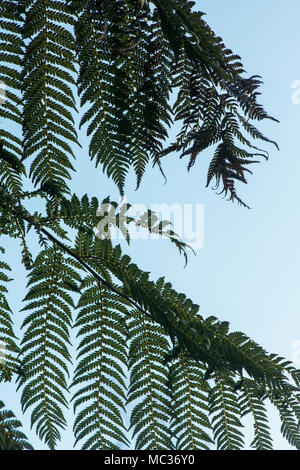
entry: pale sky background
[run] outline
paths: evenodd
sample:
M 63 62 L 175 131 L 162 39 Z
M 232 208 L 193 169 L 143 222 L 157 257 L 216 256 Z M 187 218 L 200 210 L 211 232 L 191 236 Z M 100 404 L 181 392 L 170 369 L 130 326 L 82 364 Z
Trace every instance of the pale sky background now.
M 164 169 L 168 179 L 166 185 L 158 170 L 150 166 L 138 191 L 134 191 L 136 183 L 132 177 L 128 179 L 126 195 L 129 202 L 150 205 L 156 203 L 203 204 L 205 213 L 204 240 L 203 248 L 189 258 L 188 266 L 184 269 L 184 262 L 174 247 L 165 241 L 137 240 L 126 251 L 140 267 L 151 272 L 153 280 L 163 275 L 171 282 L 176 290 L 183 292 L 199 305 L 203 316 L 216 315 L 219 319 L 230 321 L 232 330 L 241 330 L 268 350 L 292 360 L 293 343 L 300 339 L 299 307 L 300 303 L 299 274 L 300 261 L 299 234 L 300 221 L 298 180 L 300 171 L 300 135 L 299 131 L 300 105 L 292 104 L 293 82 L 300 79 L 300 32 L 299 28 L 300 4 L 298 0 L 253 0 L 249 2 L 238 0 L 197 0 L 197 7 L 207 14 L 206 21 L 233 51 L 241 56 L 247 75 L 261 75 L 263 79 L 261 102 L 269 113 L 280 120 L 279 124 L 270 121 L 260 124 L 260 129 L 279 144 L 279 152 L 271 145 L 262 145 L 270 154 L 269 160 L 253 166 L 254 174 L 248 178 L 248 185 L 241 186 L 239 194 L 253 209 L 248 210 L 223 199 L 210 188 L 205 188 L 207 169 L 213 150 L 203 152 L 189 174 L 186 170 L 186 161 L 173 154 L 164 161 Z M 118 201 L 118 192 L 114 184 L 87 162 L 87 149 L 78 152 L 78 174 L 73 177 L 72 188 L 79 195 L 86 193 L 101 200 L 108 195 Z M 24 270 L 17 262 L 15 244 L 8 242 L 10 264 L 15 267 L 14 282 L 9 297 L 18 325 L 24 315 L 19 312 L 24 294 Z M 36 449 L 45 449 L 30 429 L 28 411 L 23 418 L 13 385 L 1 385 L 1 394 L 8 408 L 12 408 L 24 424 L 24 430 Z M 280 436 L 280 421 L 271 409 L 271 422 L 275 449 L 290 449 L 288 442 Z M 60 449 L 72 449 L 71 421 L 70 428 L 64 434 Z M 300 353 L 296 359 L 300 368 Z

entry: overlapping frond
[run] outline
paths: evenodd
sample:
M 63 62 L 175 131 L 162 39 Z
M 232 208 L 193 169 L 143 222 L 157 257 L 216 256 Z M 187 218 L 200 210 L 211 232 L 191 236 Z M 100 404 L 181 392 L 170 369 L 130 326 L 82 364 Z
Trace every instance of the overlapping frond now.
M 81 294 L 78 306 L 79 311 L 75 325 L 79 330 L 78 335 L 80 342 L 78 349 L 78 364 L 76 368 L 72 386 L 75 387 L 74 399 L 75 420 L 74 429 L 76 441 L 84 440 L 82 449 L 104 450 L 115 449 L 128 444 L 124 422 L 126 387 L 126 375 L 124 370 L 127 360 L 126 335 L 124 316 L 125 304 L 116 294 L 111 292 L 100 282 L 89 276 L 84 279 L 81 284 Z
M 53 247 L 44 250 L 38 255 L 30 272 L 28 284 L 29 290 L 24 299 L 27 303 L 23 310 L 28 313 L 23 323 L 23 329 L 26 328 L 22 342 L 21 356 L 23 372 L 19 381 L 19 385 L 22 389 L 21 403 L 24 411 L 32 407 L 31 422 L 36 428 L 38 435 L 53 449 L 60 437 L 60 429 L 65 427 L 66 423 L 62 409 L 68 406 L 66 377 L 69 373 L 68 364 L 71 360 L 69 349 L 70 344 L 69 331 L 71 324 L 73 301 L 70 293 L 78 291 L 77 283 L 80 279 L 76 270 L 76 262 L 63 254 L 57 247 Z
M 136 303 L 150 318 L 163 326 L 172 338 L 178 338 L 180 346 L 187 349 L 193 358 L 207 364 L 212 370 L 226 368 L 235 372 L 245 370 L 252 377 L 275 381 L 281 379 L 283 370 L 259 345 L 240 332 L 229 333 L 229 322 L 219 322 L 214 316 L 204 320 L 198 313 L 199 307 L 183 295 L 168 287 L 168 283 L 159 281 L 155 283 L 149 280 L 149 274 L 142 271 L 133 263 L 127 255 L 123 256 L 119 246 L 113 247 L 110 240 L 105 240 L 97 259 L 86 260 L 93 266 L 98 265 L 100 270 L 102 265 L 109 270 L 123 285 L 122 291 Z
M 75 157 L 71 145 L 78 142 L 74 124 L 73 112 L 76 108 L 73 93 L 75 82 L 74 74 L 75 70 L 74 61 L 75 46 L 73 36 L 70 30 L 73 24 L 73 17 L 69 13 L 65 1 L 41 0 L 27 0 L 26 7 L 23 34 L 26 46 L 22 71 L 24 108 L 23 113 L 24 158 L 32 157 L 29 175 L 34 184 L 43 187 L 53 183 L 60 188 L 60 193 L 68 192 L 67 180 L 70 179 L 70 171 L 73 167 L 69 157 Z
M 246 183 L 245 172 L 249 171 L 244 165 L 251 164 L 253 155 L 266 156 L 262 151 L 255 153 L 245 149 L 258 149 L 250 142 L 250 137 L 277 145 L 261 133 L 249 120 L 275 119 L 266 113 L 261 105 L 257 103 L 257 89 L 262 82 L 255 76 L 246 79 L 242 77 L 244 71 L 239 56 L 234 55 L 231 50 L 226 48 L 221 39 L 214 34 L 202 17 L 202 13 L 193 11 L 194 2 L 183 0 L 154 0 L 163 19 L 164 32 L 177 59 L 172 68 L 173 85 L 178 93 L 173 108 L 175 119 L 183 124 L 175 141 L 160 153 L 156 161 L 175 151 L 180 152 L 180 157 L 189 156 L 188 170 L 194 165 L 200 152 L 220 142 L 219 146 L 210 165 L 207 186 L 212 178 L 216 178 L 217 186 L 222 183 L 225 196 L 229 191 L 230 199 L 248 207 L 236 194 L 235 182 L 240 181 Z M 235 142 L 235 138 L 243 144 L 244 149 L 239 149 Z M 230 150 L 228 146 L 228 142 L 224 142 L 229 133 L 231 137 Z
M 241 430 L 242 426 L 240 419 L 241 409 L 240 411 L 239 403 L 236 399 L 236 395 L 233 388 L 234 383 L 231 377 L 218 372 L 214 373 L 214 385 L 211 389 L 209 399 L 211 419 L 214 435 L 218 450 L 239 450 L 243 448 L 244 442 L 244 437 Z
M 175 449 L 200 450 L 208 450 L 212 447 L 213 443 L 211 428 L 208 413 L 209 409 L 208 404 L 208 395 L 210 387 L 208 383 L 204 378 L 205 368 L 200 364 L 190 358 L 186 352 L 181 352 L 170 368 L 170 376 L 169 385 L 172 393 L 173 421 L 172 433 L 176 441 Z
M 260 77 L 245 78 L 240 58 L 232 53 L 213 32 L 190 0 L 25 0 L 21 2 L 2 0 L 0 9 L 0 234 L 21 240 L 22 260 L 29 273 L 28 292 L 25 299 L 21 358 L 13 331 L 12 314 L 6 298 L 9 266 L 0 259 L 0 379 L 9 380 L 17 372 L 22 393 L 21 403 L 24 411 L 31 408 L 31 423 L 48 446 L 54 449 L 66 424 L 64 410 L 68 403 L 67 377 L 70 370 L 70 333 L 75 295 L 79 296 L 75 327 L 78 333 L 78 354 L 73 382 L 75 415 L 74 434 L 84 449 L 112 449 L 133 445 L 138 449 L 210 449 L 215 443 L 218 449 L 241 449 L 244 445 L 241 418 L 250 413 L 254 420 L 254 449 L 272 449 L 265 405 L 267 399 L 278 409 L 282 425 L 282 433 L 293 446 L 300 448 L 299 422 L 300 412 L 300 374 L 288 361 L 267 352 L 243 333 L 230 331 L 228 322 L 200 315 L 198 306 L 162 278 L 155 282 L 110 240 L 115 227 L 130 241 L 130 224 L 169 238 L 185 256 L 187 247 L 171 229 L 170 224 L 148 210 L 138 218 L 126 214 L 129 207 L 110 200 L 71 195 L 68 183 L 72 170 L 73 144 L 78 144 L 74 120 L 76 84 L 83 112 L 80 125 L 86 125 L 90 142 L 89 153 L 96 166 L 102 165 L 123 195 L 126 175 L 132 167 L 139 185 L 150 160 L 162 170 L 163 157 L 175 151 L 188 158 L 188 170 L 194 165 L 203 150 L 216 146 L 208 170 L 207 185 L 214 181 L 225 196 L 246 206 L 237 193 L 236 183 L 245 183 L 250 164 L 268 155 L 253 144 L 252 139 L 276 145 L 254 126 L 253 122 L 271 118 L 257 101 Z M 0 401 L 0 447 L 13 449 L 30 448 L 16 421 Z M 163 148 L 173 119 L 182 125 L 175 141 Z M 33 263 L 30 242 L 32 232 L 42 247 Z M 26 207 L 32 198 L 40 202 L 39 210 L 32 214 Z
M 26 436 L 20 429 L 22 425 L 20 421 L 16 419 L 15 414 L 11 411 L 6 409 L 4 403 L 0 400 L 0 450 L 33 450 L 32 445 L 28 441 Z
M 17 372 L 19 363 L 18 358 L 19 349 L 16 342 L 16 337 L 13 328 L 13 320 L 12 315 L 13 315 L 6 298 L 7 290 L 6 283 L 11 280 L 6 274 L 12 270 L 7 263 L 0 259 L 0 382 L 3 380 L 11 380 L 13 374 Z M 4 251 L 2 247 L 0 247 L 0 256 L 2 257 Z
M 171 407 L 170 395 L 168 387 L 168 368 L 165 359 L 169 346 L 167 338 L 163 329 L 158 325 L 154 324 L 139 311 L 133 310 L 128 322 L 129 352 L 129 361 L 130 383 L 128 397 L 128 403 L 132 403 L 133 407 L 130 420 L 130 427 L 133 431 L 132 437 L 134 438 L 136 449 L 151 449 L 156 450 L 167 449 L 171 449 L 173 446 L 171 439 L 172 437 L 169 424 Z
M 169 71 L 170 53 L 160 27 L 160 20 L 157 13 L 151 11 L 146 3 L 132 2 L 95 2 L 83 1 L 76 5 L 78 17 L 75 30 L 78 48 L 80 70 L 78 83 L 82 106 L 89 105 L 81 120 L 81 125 L 88 123 L 87 134 L 91 136 L 90 149 L 91 158 L 96 160 L 96 165 L 102 164 L 104 169 L 114 180 L 123 194 L 126 174 L 132 165 L 139 185 L 149 159 L 155 156 L 162 149 L 162 141 L 168 136 L 164 126 L 171 123 L 169 97 L 171 88 Z
M 258 387 L 251 381 L 243 378 L 238 385 L 241 392 L 239 403 L 241 411 L 241 418 L 248 414 L 252 415 L 254 423 L 254 438 L 251 443 L 251 447 L 252 447 L 258 450 L 272 450 L 272 438 L 270 432 L 270 428 L 268 424 L 268 419 L 265 404 L 262 395 L 259 391 Z
M 288 442 L 298 450 L 300 450 L 300 399 L 299 388 L 297 388 L 296 393 L 286 393 L 286 390 L 270 390 L 266 391 L 266 394 L 272 404 L 275 406 L 279 413 L 281 424 L 281 432 L 284 437 L 288 440 Z
M 21 165 L 22 151 L 22 142 L 20 136 L 15 135 L 14 131 L 10 128 L 11 122 L 20 132 L 22 121 L 21 98 L 21 68 L 24 49 L 21 26 L 21 17 L 19 11 L 20 2 L 14 1 L 2 1 L 0 7 L 0 59 L 1 63 L 0 74 L 0 183 L 5 184 L 8 189 L 15 195 L 20 195 L 22 187 L 21 175 L 25 168 Z
M 147 164 L 151 160 L 161 166 L 161 157 L 176 151 L 189 156 L 188 169 L 193 166 L 199 153 L 205 149 L 223 140 L 224 135 L 230 131 L 233 137 L 242 143 L 245 148 L 256 149 L 250 138 L 276 144 L 262 134 L 249 120 L 272 119 L 257 102 L 257 89 L 262 82 L 255 76 L 248 78 L 241 77 L 244 72 L 239 56 L 233 54 L 213 32 L 203 18 L 203 13 L 194 11 L 194 3 L 187 0 L 154 0 L 150 2 L 116 2 L 83 0 L 70 2 L 70 11 L 77 16 L 75 31 L 80 69 L 78 83 L 84 113 L 80 125 L 88 124 L 87 133 L 90 137 L 90 155 L 114 180 L 123 194 L 126 174 L 132 166 L 135 172 L 139 186 Z M 236 168 L 238 158 L 230 159 L 223 153 L 218 156 L 222 161 L 216 172 L 211 164 L 209 180 L 214 176 L 219 183 L 220 171 L 225 194 L 230 191 L 231 199 L 243 203 L 236 194 L 235 181 L 245 181 L 245 169 L 239 161 L 239 172 Z M 173 121 L 181 121 L 181 129 L 175 142 L 163 150 L 163 143 L 168 136 L 167 128 Z M 244 165 L 248 164 L 245 158 L 252 159 L 252 153 L 246 150 L 242 153 L 233 140 L 231 154 L 244 159 Z M 174 107 L 170 107 L 170 98 L 173 90 L 176 96 Z

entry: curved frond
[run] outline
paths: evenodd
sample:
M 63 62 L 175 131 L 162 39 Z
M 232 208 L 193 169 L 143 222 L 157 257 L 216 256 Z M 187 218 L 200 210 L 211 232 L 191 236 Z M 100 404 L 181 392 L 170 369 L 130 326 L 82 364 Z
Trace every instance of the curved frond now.
M 136 449 L 149 449 L 153 450 L 172 449 L 173 445 L 171 439 L 169 420 L 171 405 L 168 387 L 168 370 L 165 359 L 166 353 L 169 347 L 167 338 L 162 328 L 152 323 L 140 312 L 133 310 L 130 316 L 128 324 L 129 348 L 129 361 L 130 383 L 128 397 L 128 403 L 133 403 L 133 408 L 131 412 L 130 427 L 133 431 L 133 436 Z
M 218 450 L 242 450 L 244 443 L 244 437 L 242 431 L 241 432 L 242 425 L 240 421 L 240 407 L 235 395 L 232 382 L 231 384 L 229 378 L 220 373 L 214 373 L 214 385 L 211 390 L 209 399 L 210 407 L 211 420 L 214 433 L 214 437 L 216 441 Z
M 6 296 L 7 290 L 6 283 L 11 280 L 6 273 L 12 270 L 7 263 L 0 259 L 0 382 L 3 380 L 11 380 L 13 374 L 17 372 L 19 364 L 18 357 L 19 349 L 16 343 L 16 337 L 13 330 L 13 325 L 12 312 L 7 301 Z M 1 255 L 5 252 L 2 247 L 0 247 L 0 253 Z
M 250 446 L 258 450 L 272 450 L 272 438 L 270 432 L 270 428 L 268 424 L 268 419 L 264 402 L 262 398 L 257 391 L 257 387 L 253 386 L 253 381 L 242 379 L 241 384 L 241 393 L 239 403 L 241 410 L 241 416 L 243 417 L 249 413 L 252 415 L 254 422 L 254 438 Z
M 172 391 L 173 421 L 173 433 L 176 440 L 176 449 L 197 450 L 209 450 L 214 442 L 212 438 L 211 425 L 209 420 L 208 395 L 210 388 L 208 383 L 204 378 L 205 368 L 200 364 L 190 358 L 186 352 L 181 352 L 170 368 L 170 387 Z
M 25 435 L 20 429 L 22 425 L 16 418 L 13 412 L 9 410 L 5 409 L 4 403 L 0 400 L 0 450 L 33 450 L 32 445 L 28 441 Z
M 29 274 L 28 286 L 30 288 L 24 300 L 28 303 L 22 310 L 28 313 L 22 325 L 23 329 L 26 327 L 22 342 L 22 355 L 23 373 L 18 384 L 22 389 L 21 403 L 24 411 L 32 407 L 31 424 L 36 426 L 37 433 L 51 449 L 55 448 L 57 442 L 60 438 L 60 429 L 65 427 L 66 423 L 62 409 L 68 406 L 67 397 L 67 384 L 66 377 L 69 373 L 68 364 L 71 360 L 69 349 L 70 345 L 69 334 L 72 318 L 73 299 L 70 294 L 78 289 L 77 283 L 80 279 L 76 271 L 76 264 L 72 259 L 68 258 L 54 245 L 53 247 L 42 251 L 37 257 Z
M 69 29 L 73 24 L 73 17 L 69 13 L 65 1 L 41 0 L 31 0 L 27 1 L 23 34 L 26 44 L 26 49 L 22 73 L 24 109 L 23 115 L 24 153 L 24 159 L 33 156 L 29 174 L 33 183 L 42 187 L 47 184 L 54 183 L 60 188 L 60 193 L 69 192 L 67 181 L 70 177 L 70 172 L 73 168 L 69 158 L 74 156 L 71 144 L 77 143 L 77 139 L 72 112 L 76 110 L 73 89 L 75 82 L 74 74 L 75 70 L 74 61 L 75 45 L 73 36 Z
M 127 445 L 128 441 L 125 435 L 125 426 L 123 421 L 126 386 L 126 379 L 124 368 L 127 359 L 126 336 L 124 317 L 125 306 L 121 299 L 89 275 L 81 282 L 81 295 L 78 305 L 79 311 L 75 325 L 79 330 L 78 335 L 80 342 L 78 349 L 78 361 L 72 385 L 76 390 L 73 396 L 74 408 L 76 414 L 74 428 L 76 443 L 80 440 L 84 441 L 82 449 L 104 450 L 117 449 L 121 445 Z

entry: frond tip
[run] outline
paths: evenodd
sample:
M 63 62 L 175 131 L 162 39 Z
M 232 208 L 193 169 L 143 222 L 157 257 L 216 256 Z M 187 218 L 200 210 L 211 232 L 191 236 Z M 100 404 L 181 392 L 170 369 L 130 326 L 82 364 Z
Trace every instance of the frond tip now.
M 22 425 L 16 418 L 13 412 L 9 410 L 5 409 L 4 403 L 0 400 L 0 450 L 33 450 L 32 445 L 28 441 L 25 435 L 20 429 Z

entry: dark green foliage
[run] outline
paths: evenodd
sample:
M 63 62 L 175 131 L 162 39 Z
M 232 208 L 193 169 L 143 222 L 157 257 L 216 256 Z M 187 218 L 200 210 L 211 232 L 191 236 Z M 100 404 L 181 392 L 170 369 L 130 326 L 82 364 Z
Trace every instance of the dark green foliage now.
M 251 444 L 252 447 L 258 450 L 272 450 L 272 440 L 268 423 L 267 415 L 264 402 L 257 386 L 254 382 L 246 379 L 242 379 L 239 385 L 240 385 L 241 394 L 240 399 L 241 416 L 244 416 L 249 413 L 253 416 L 254 424 L 254 432 L 255 436 Z
M 133 430 L 133 436 L 136 440 L 136 449 L 171 449 L 172 445 L 170 427 L 168 424 L 171 407 L 170 394 L 168 388 L 168 368 L 165 359 L 166 352 L 169 346 L 167 338 L 164 333 L 163 329 L 149 321 L 141 311 L 133 311 L 128 326 L 128 334 L 130 339 L 129 354 L 130 385 L 128 396 L 128 403 L 135 403 L 131 415 L 130 423 Z
M 239 404 L 236 399 L 236 394 L 234 393 L 232 377 L 218 372 L 216 372 L 214 376 L 215 382 L 210 394 L 209 400 L 210 406 L 211 419 L 214 433 L 214 438 L 217 444 L 217 450 L 242 450 L 244 443 L 243 434 L 241 430 L 242 425 L 240 421 L 240 411 Z
M 78 362 L 72 385 L 78 388 L 73 397 L 74 403 L 74 409 L 77 413 L 74 428 L 76 441 L 88 437 L 82 448 L 87 449 L 97 449 L 101 450 L 119 448 L 115 442 L 127 445 L 129 441 L 124 437 L 125 428 L 122 415 L 125 411 L 124 405 L 126 394 L 126 389 L 124 367 L 127 361 L 126 334 L 125 324 L 123 315 L 126 308 L 122 299 L 102 285 L 101 281 L 96 281 L 93 277 L 89 276 L 82 281 L 81 288 L 81 294 L 78 306 L 79 311 L 75 325 L 79 330 L 80 343 L 78 349 Z M 77 412 L 78 407 L 81 411 Z
M 21 424 L 16 418 L 13 412 L 5 409 L 4 403 L 0 400 L 0 450 L 33 450 L 32 446 L 28 442 L 26 437 L 23 432 L 20 431 Z
M 161 167 L 161 158 L 173 151 L 180 151 L 182 156 L 189 155 L 188 169 L 194 165 L 199 152 L 219 142 L 223 152 L 218 153 L 220 162 L 210 164 L 208 183 L 215 177 L 217 186 L 222 182 L 223 190 L 233 200 L 245 205 L 236 194 L 235 181 L 246 182 L 247 165 L 254 162 L 253 156 L 266 154 L 239 149 L 235 143 L 235 138 L 251 150 L 256 148 L 249 139 L 254 138 L 270 142 L 249 120 L 272 119 L 257 102 L 257 89 L 261 82 L 254 76 L 247 79 L 242 77 L 243 71 L 239 56 L 234 55 L 211 30 L 203 18 L 203 13 L 193 11 L 194 3 L 184 0 L 158 0 L 151 2 L 138 1 L 120 2 L 102 1 L 94 2 L 81 0 L 70 2 L 70 10 L 78 15 L 75 30 L 80 71 L 78 81 L 81 104 L 86 110 L 81 120 L 81 125 L 88 123 L 87 134 L 91 136 L 90 155 L 97 165 L 101 163 L 108 175 L 112 177 L 123 195 L 125 176 L 132 165 L 139 185 L 147 163 L 151 160 Z M 174 119 L 180 121 L 182 125 L 177 141 L 163 150 L 163 143 L 168 136 L 166 128 Z M 169 99 L 171 92 L 177 95 L 174 106 L 170 108 Z M 229 138 L 232 146 L 224 148 Z
M 69 156 L 75 157 L 70 143 L 77 141 L 72 110 L 76 109 L 72 88 L 75 83 L 74 76 L 75 69 L 74 62 L 74 39 L 68 28 L 74 21 L 71 15 L 67 13 L 64 1 L 40 0 L 27 0 L 26 5 L 26 11 L 24 15 L 23 36 L 26 46 L 23 60 L 22 81 L 22 86 L 24 105 L 23 111 L 24 159 L 33 156 L 30 168 L 29 175 L 35 185 L 53 182 L 61 188 L 61 192 L 69 191 L 65 180 L 70 178 L 69 170 L 73 169 Z
M 22 122 L 21 116 L 22 110 L 20 105 L 21 89 L 21 67 L 24 43 L 21 32 L 20 16 L 18 13 L 18 1 L 1 1 L 0 10 L 0 57 L 1 65 L 0 74 L 1 88 L 2 90 L 0 100 L 0 118 L 2 123 L 0 129 L 0 183 L 4 183 L 14 195 L 19 195 L 21 190 L 21 174 L 25 170 L 20 160 L 22 156 L 22 141 L 21 137 L 15 135 L 9 130 L 11 128 L 2 124 L 12 122 L 20 129 Z
M 12 376 L 18 369 L 18 364 L 17 356 L 19 352 L 19 349 L 16 343 L 17 338 L 16 337 L 13 330 L 13 323 L 12 312 L 6 299 L 7 288 L 6 283 L 11 280 L 7 275 L 7 271 L 11 271 L 10 267 L 5 262 L 0 259 L 0 381 L 5 380 L 11 380 Z M 0 255 L 2 256 L 4 252 L 3 248 L 0 247 Z
M 211 434 L 211 426 L 208 414 L 208 395 L 210 388 L 208 383 L 204 378 L 205 367 L 200 367 L 198 363 L 192 360 L 185 352 L 181 352 L 170 368 L 170 386 L 172 393 L 172 402 L 174 417 L 174 425 L 175 449 L 190 449 L 194 450 L 201 449 L 208 450 L 213 442 Z
M 23 326 L 26 330 L 22 342 L 22 350 L 23 374 L 20 378 L 20 386 L 24 385 L 21 402 L 24 411 L 29 407 L 34 406 L 31 417 L 31 424 L 35 425 L 40 438 L 44 440 L 52 450 L 55 446 L 57 441 L 60 437 L 59 428 L 65 427 L 66 423 L 61 407 L 69 406 L 65 397 L 67 389 L 66 375 L 68 375 L 68 364 L 70 360 L 69 345 L 69 330 L 72 320 L 72 313 L 71 308 L 75 306 L 69 292 L 75 291 L 79 277 L 73 266 L 77 265 L 73 260 L 64 256 L 55 245 L 53 247 L 42 251 L 36 259 L 31 270 L 28 284 L 29 290 L 24 300 L 28 303 L 22 310 L 31 312 L 24 319 Z
M 0 343 L 5 345 L 5 355 L 0 356 L 0 377 L 1 381 L 18 379 L 23 411 L 30 410 L 32 427 L 51 450 L 55 448 L 66 425 L 65 410 L 72 400 L 75 417 L 74 427 L 75 441 L 85 449 L 114 449 L 129 446 L 140 449 L 241 449 L 244 445 L 242 417 L 252 414 L 254 434 L 252 448 L 272 449 L 265 404 L 270 401 L 279 411 L 283 434 L 292 445 L 299 449 L 299 393 L 300 373 L 285 360 L 269 353 L 241 332 L 230 332 L 228 322 L 200 315 L 198 306 L 163 279 L 154 281 L 111 241 L 110 234 L 116 227 L 130 243 L 130 226 L 141 227 L 167 238 L 187 257 L 188 248 L 170 228 L 170 224 L 148 211 L 136 220 L 126 214 L 127 209 L 108 198 L 98 201 L 95 197 L 71 195 L 69 184 L 78 142 L 75 126 L 76 100 L 81 105 L 80 126 L 87 125 L 90 157 L 110 175 L 123 195 L 126 175 L 132 167 L 139 185 L 148 163 L 161 165 L 164 156 L 174 151 L 189 157 L 188 170 L 193 166 L 202 150 L 215 146 L 207 177 L 207 186 L 213 181 L 230 200 L 246 205 L 237 194 L 235 182 L 245 182 L 250 163 L 268 153 L 255 147 L 250 139 L 271 143 L 251 122 L 271 118 L 257 102 L 259 77 L 244 78 L 240 61 L 211 30 L 193 3 L 186 0 L 71 1 L 27 0 L 22 2 L 2 1 L 0 7 L 0 80 L 6 84 L 6 95 L 0 104 L 0 235 L 3 247 L 7 235 L 21 243 L 21 260 L 28 272 L 28 284 L 23 311 L 23 334 L 19 345 L 14 333 L 12 313 L 6 298 L 9 267 L 0 248 Z M 4 410 L 0 402 L 0 447 L 14 449 L 30 447 L 11 413 Z M 174 119 L 182 124 L 176 141 L 163 148 Z M 39 211 L 31 213 L 30 202 L 36 202 Z M 174 106 L 170 104 L 171 92 L 175 97 Z M 71 362 L 76 347 L 74 371 Z M 72 345 L 70 340 L 74 331 L 77 335 Z

